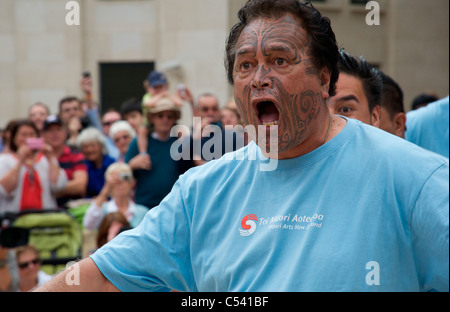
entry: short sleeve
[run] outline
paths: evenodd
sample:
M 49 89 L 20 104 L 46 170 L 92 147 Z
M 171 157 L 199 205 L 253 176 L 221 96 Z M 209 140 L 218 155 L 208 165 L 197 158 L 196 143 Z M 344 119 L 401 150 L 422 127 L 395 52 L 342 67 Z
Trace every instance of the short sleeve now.
M 123 291 L 167 291 L 171 290 L 188 291 L 196 291 L 190 258 L 190 238 L 189 223 L 180 190 L 180 182 L 176 182 L 172 190 L 160 204 L 148 212 L 137 228 L 123 232 L 118 236 L 98 250 L 91 257 L 103 275 L 119 289 Z
M 415 205 L 412 217 L 412 236 L 413 246 L 416 264 L 420 285 L 422 291 L 449 291 L 449 169 L 448 164 L 444 164 L 432 173 L 424 185 Z

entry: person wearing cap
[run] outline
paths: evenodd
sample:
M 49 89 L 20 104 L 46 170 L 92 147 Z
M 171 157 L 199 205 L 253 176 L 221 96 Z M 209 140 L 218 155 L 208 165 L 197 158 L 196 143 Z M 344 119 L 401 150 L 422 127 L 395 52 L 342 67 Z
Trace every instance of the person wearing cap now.
M 21 211 L 32 210 L 57 209 L 57 203 L 53 194 L 64 187 L 67 183 L 67 177 L 64 171 L 58 163 L 54 149 L 50 145 L 43 142 L 39 137 L 39 131 L 31 120 L 26 119 L 17 121 L 11 131 L 10 152 L 6 153 L 0 155 L 0 214 L 7 212 L 17 213 Z
M 145 150 L 146 154 L 142 154 L 139 149 L 138 144 L 139 138 L 135 138 L 131 143 L 125 158 L 125 162 L 128 163 L 133 170 L 137 182 L 135 195 L 136 203 L 146 206 L 150 209 L 157 205 L 170 191 L 174 183 L 178 179 L 179 173 L 177 167 L 176 161 L 172 159 L 170 152 L 171 146 L 178 139 L 169 135 L 172 128 L 181 115 L 179 107 L 169 97 L 163 97 L 152 107 L 150 107 L 147 115 L 150 125 L 151 130 L 146 138 L 147 149 Z
M 52 147 L 59 163 L 66 173 L 68 180 L 66 186 L 55 193 L 55 197 L 57 198 L 58 207 L 64 207 L 65 204 L 71 200 L 82 198 L 85 196 L 88 180 L 87 166 L 84 162 L 84 156 L 79 152 L 73 151 L 69 146 L 65 144 L 67 134 L 62 121 L 57 115 L 50 115 L 44 123 L 42 134 L 44 141 Z

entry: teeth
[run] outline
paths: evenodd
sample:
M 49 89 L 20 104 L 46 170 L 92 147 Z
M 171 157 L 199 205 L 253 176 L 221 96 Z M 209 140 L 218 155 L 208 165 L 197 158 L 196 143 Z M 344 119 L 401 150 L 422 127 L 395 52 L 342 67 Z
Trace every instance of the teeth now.
M 263 122 L 263 125 L 267 126 L 271 126 L 278 125 L 278 121 L 274 121 L 272 122 Z

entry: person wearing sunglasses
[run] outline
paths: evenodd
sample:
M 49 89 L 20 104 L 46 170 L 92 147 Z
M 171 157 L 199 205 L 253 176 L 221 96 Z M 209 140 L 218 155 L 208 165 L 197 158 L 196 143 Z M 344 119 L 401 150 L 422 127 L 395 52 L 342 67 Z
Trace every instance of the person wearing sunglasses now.
M 37 287 L 38 287 L 49 281 L 53 277 L 41 270 L 41 261 L 38 250 L 34 246 L 30 245 L 25 245 L 27 246 L 22 246 L 16 249 L 16 256 L 18 265 L 19 277 L 19 291 L 24 292 L 30 291 Z
M 133 138 L 137 136 L 135 131 L 128 121 L 122 120 L 117 122 L 112 125 L 109 132 L 109 136 L 112 140 L 119 151 L 120 152 L 119 156 L 117 160 L 119 162 L 124 162 L 126 153 Z

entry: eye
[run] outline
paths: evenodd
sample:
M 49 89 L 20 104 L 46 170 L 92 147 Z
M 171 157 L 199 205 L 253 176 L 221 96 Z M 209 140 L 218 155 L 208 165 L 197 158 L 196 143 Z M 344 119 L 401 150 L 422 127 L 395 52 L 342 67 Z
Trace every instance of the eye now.
M 352 108 L 348 107 L 341 107 L 339 111 L 344 114 L 348 114 L 352 112 Z
M 246 71 L 250 69 L 251 68 L 251 64 L 248 62 L 244 62 L 240 64 L 240 69 L 244 71 Z
M 275 58 L 275 64 L 278 66 L 282 66 L 286 64 L 286 63 L 285 59 L 281 58 L 277 58 L 276 60 Z

